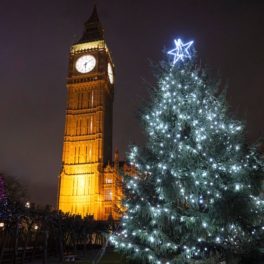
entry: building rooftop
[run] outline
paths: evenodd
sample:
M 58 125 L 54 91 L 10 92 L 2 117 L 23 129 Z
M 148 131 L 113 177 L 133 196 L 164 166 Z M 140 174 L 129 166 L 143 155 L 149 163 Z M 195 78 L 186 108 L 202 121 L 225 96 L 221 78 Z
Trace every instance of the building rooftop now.
M 104 40 L 104 31 L 101 24 L 97 11 L 97 7 L 96 2 L 95 0 L 94 8 L 92 13 L 90 17 L 86 23 L 85 21 L 84 27 L 85 27 L 82 38 L 76 43 L 74 44 L 78 44 L 90 42 L 102 40 Z

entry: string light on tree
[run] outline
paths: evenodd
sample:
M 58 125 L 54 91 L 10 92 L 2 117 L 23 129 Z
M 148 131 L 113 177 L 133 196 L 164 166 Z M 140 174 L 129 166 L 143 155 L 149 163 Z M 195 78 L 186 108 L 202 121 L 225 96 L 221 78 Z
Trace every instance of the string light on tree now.
M 146 136 L 146 147 L 131 145 L 129 159 L 137 168 L 137 177 L 123 174 L 123 182 L 127 185 L 124 203 L 125 212 L 121 222 L 122 230 L 117 234 L 112 235 L 110 239 L 116 250 L 126 256 L 131 262 L 148 264 L 167 263 L 187 263 L 192 257 L 197 264 L 203 257 L 212 263 L 217 254 L 222 255 L 218 262 L 235 263 L 232 258 L 235 256 L 238 260 L 254 251 L 258 241 L 264 241 L 263 221 L 264 217 L 264 196 L 263 191 L 264 173 L 264 166 L 262 156 L 254 146 L 249 145 L 244 133 L 245 122 L 235 119 L 234 115 L 228 113 L 228 105 L 226 101 L 226 89 L 219 93 L 220 80 L 212 78 L 210 69 L 197 66 L 196 56 L 189 49 L 193 42 L 183 44 L 179 38 L 175 43 L 177 47 L 168 53 L 174 56 L 174 63 L 180 60 L 176 67 L 171 67 L 171 59 L 165 52 L 164 59 L 157 65 L 153 65 L 153 71 L 158 80 L 158 88 L 149 86 L 150 100 L 146 105 L 145 100 L 140 107 L 140 123 Z
M 184 60 L 185 56 L 186 57 L 190 58 L 190 54 L 188 50 L 193 43 L 193 41 L 189 42 L 185 44 L 182 43 L 181 39 L 177 39 L 179 40 L 174 40 L 176 47 L 176 48 L 168 52 L 168 54 L 174 55 L 174 59 L 173 64 L 174 64 L 179 60 L 185 61 Z

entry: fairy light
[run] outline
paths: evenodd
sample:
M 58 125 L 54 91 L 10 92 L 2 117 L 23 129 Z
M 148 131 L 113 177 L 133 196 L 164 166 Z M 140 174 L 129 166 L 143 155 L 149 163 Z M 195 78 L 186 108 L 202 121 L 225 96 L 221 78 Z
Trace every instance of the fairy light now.
M 160 89 L 151 95 L 153 100 L 142 116 L 142 122 L 148 136 L 147 141 L 147 150 L 156 158 L 143 154 L 140 147 L 132 146 L 130 157 L 132 164 L 136 164 L 138 172 L 138 180 L 126 175 L 123 179 L 127 185 L 129 196 L 126 201 L 127 212 L 122 219 L 123 231 L 113 236 L 112 243 L 123 252 L 130 255 L 132 250 L 138 257 L 143 252 L 150 263 L 170 263 L 165 255 L 184 253 L 188 259 L 194 256 L 199 256 L 217 243 L 221 247 L 226 239 L 233 245 L 240 246 L 239 239 L 250 242 L 256 234 L 264 234 L 264 225 L 246 232 L 240 224 L 224 223 L 216 224 L 212 219 L 211 210 L 215 205 L 219 206 L 228 193 L 236 195 L 243 195 L 244 189 L 249 193 L 256 190 L 252 177 L 243 177 L 253 170 L 257 172 L 264 168 L 256 157 L 255 150 L 251 149 L 244 155 L 244 146 L 240 136 L 244 128 L 242 122 L 231 119 L 226 113 L 226 108 L 223 103 L 225 99 L 217 100 L 214 89 L 205 77 L 201 78 L 201 73 L 199 69 L 189 69 L 186 57 L 192 59 L 189 49 L 193 42 L 184 44 L 179 40 L 175 40 L 176 48 L 168 53 L 174 56 L 174 64 L 179 61 L 178 67 L 174 67 L 168 62 L 168 71 L 164 73 L 159 81 Z M 175 227 L 180 226 L 189 231 L 189 227 L 195 229 L 196 239 L 190 243 L 188 240 L 178 243 L 163 230 L 158 228 L 165 223 Z M 259 195 L 246 197 L 251 203 L 251 217 L 263 217 L 264 202 Z M 147 214 L 149 220 L 143 224 L 140 219 Z M 221 209 L 218 213 L 217 217 L 221 217 Z

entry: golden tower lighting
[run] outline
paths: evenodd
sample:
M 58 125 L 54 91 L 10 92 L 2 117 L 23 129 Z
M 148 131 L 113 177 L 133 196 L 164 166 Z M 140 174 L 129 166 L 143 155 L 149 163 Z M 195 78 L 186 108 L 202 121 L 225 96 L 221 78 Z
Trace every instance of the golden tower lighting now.
M 83 216 L 88 214 L 93 215 L 95 219 L 101 220 L 105 220 L 106 216 L 112 211 L 114 197 L 120 191 L 116 191 L 114 177 L 115 171 L 112 169 L 110 174 L 104 175 L 104 164 L 112 160 L 112 128 L 113 112 L 114 90 L 114 65 L 104 38 L 104 31 L 98 16 L 96 2 L 91 16 L 84 26 L 83 36 L 78 42 L 73 44 L 70 50 L 69 59 L 67 81 L 67 100 L 62 162 L 62 169 L 59 177 L 57 201 L 57 209 L 74 214 L 79 214 Z

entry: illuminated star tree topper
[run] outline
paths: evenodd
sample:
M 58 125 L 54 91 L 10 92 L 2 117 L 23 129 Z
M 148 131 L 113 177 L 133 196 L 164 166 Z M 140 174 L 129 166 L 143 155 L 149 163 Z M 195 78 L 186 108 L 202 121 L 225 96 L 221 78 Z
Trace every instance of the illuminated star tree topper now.
M 190 55 L 188 50 L 193 43 L 193 41 L 189 42 L 185 44 L 182 43 L 181 39 L 177 39 L 179 40 L 174 40 L 175 44 L 176 44 L 176 48 L 168 52 L 168 54 L 174 55 L 174 59 L 173 64 L 175 64 L 180 58 L 183 62 L 185 57 L 189 57 L 190 59 Z

